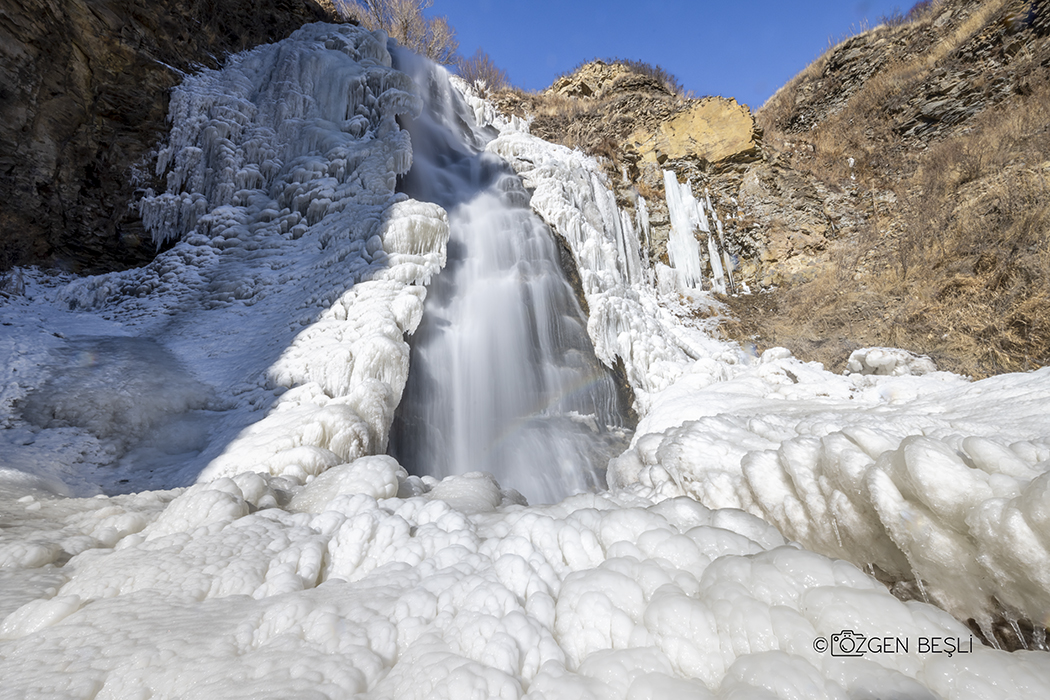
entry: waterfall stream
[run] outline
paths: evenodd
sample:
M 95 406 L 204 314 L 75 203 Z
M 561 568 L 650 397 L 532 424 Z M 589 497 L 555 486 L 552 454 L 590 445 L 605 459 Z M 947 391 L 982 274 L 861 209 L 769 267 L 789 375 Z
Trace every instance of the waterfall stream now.
M 503 486 L 517 489 L 532 502 L 552 502 L 579 491 L 604 486 L 604 464 L 626 446 L 615 378 L 596 358 L 579 303 L 559 266 L 556 245 L 549 229 L 529 208 L 530 196 L 519 179 L 501 160 L 481 150 L 491 135 L 478 128 L 444 70 L 407 52 L 395 53 L 396 68 L 411 74 L 422 91 L 426 106 L 422 116 L 406 124 L 413 140 L 413 165 L 401 186 L 411 197 L 439 204 L 449 211 L 450 231 L 447 266 L 429 288 L 423 320 L 413 339 L 409 379 L 392 429 L 390 451 L 411 472 L 439 477 L 475 471 L 491 472 Z

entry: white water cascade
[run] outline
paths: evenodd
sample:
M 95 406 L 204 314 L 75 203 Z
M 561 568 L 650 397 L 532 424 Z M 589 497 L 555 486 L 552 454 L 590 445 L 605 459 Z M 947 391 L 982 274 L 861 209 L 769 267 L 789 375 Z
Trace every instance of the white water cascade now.
M 520 180 L 500 159 L 479 151 L 493 135 L 474 126 L 472 114 L 449 82 L 447 71 L 407 52 L 395 52 L 397 67 L 413 76 L 427 104 L 422 117 L 410 121 L 414 163 L 402 186 L 411 197 L 440 204 L 450 213 L 449 263 L 430 288 L 423 321 L 414 338 L 409 379 L 391 436 L 391 453 L 412 472 L 441 477 L 475 471 L 491 472 L 502 485 L 517 489 L 532 502 L 551 502 L 604 484 L 604 465 L 625 446 L 615 379 L 595 357 L 581 308 L 559 265 L 557 247 L 547 226 L 529 208 L 529 197 Z
M 221 71 L 201 71 L 172 92 L 172 132 L 159 158 L 169 186 L 139 206 L 165 250 L 144 268 L 80 278 L 52 271 L 19 269 L 19 292 L 0 294 L 0 696 L 18 698 L 939 698 L 969 700 L 1050 696 L 1050 657 L 1044 650 L 1009 653 L 984 646 L 961 620 L 977 620 L 987 638 L 1008 628 L 1032 649 L 1044 649 L 1050 607 L 1050 368 L 975 381 L 938 371 L 929 359 L 891 348 L 867 348 L 853 354 L 847 374 L 832 373 L 776 347 L 756 358 L 712 334 L 714 321 L 695 312 L 708 296 L 682 287 L 683 273 L 633 253 L 635 233 L 647 238 L 644 201 L 638 200 L 635 229 L 617 208 L 599 164 L 580 152 L 538 140 L 516 125 L 499 123 L 499 136 L 476 128 L 439 71 L 394 67 L 384 34 L 349 25 L 308 25 L 276 44 L 232 56 Z M 607 465 L 608 488 L 571 496 L 555 504 L 534 504 L 602 480 L 600 452 L 620 434 L 610 378 L 592 357 L 623 367 L 640 417 L 630 447 Z M 555 260 L 573 259 L 588 309 L 587 339 L 574 295 Z M 698 285 L 700 213 L 683 235 Z M 892 596 L 885 583 L 921 591 L 945 610 Z M 527 203 L 560 235 L 557 246 Z M 726 260 L 716 214 L 703 196 Z M 478 124 L 489 106 L 473 102 Z M 577 458 L 585 472 L 561 470 Z

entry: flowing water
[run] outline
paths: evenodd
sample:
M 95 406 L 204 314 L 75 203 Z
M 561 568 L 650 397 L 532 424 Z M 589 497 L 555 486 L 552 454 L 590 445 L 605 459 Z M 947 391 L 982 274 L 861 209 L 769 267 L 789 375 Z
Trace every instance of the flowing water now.
M 441 68 L 405 52 L 396 53 L 397 68 L 411 74 L 424 94 L 425 114 L 407 124 L 413 140 L 413 166 L 401 186 L 411 197 L 440 204 L 449 212 L 451 230 L 447 266 L 430 286 L 423 322 L 413 338 L 410 375 L 392 431 L 390 451 L 410 472 L 440 477 L 474 471 L 489 471 L 506 487 L 516 488 L 532 502 L 550 502 L 604 484 L 604 466 L 626 443 L 614 376 L 596 359 L 581 308 L 558 263 L 558 251 L 549 228 L 529 209 L 529 195 L 518 178 L 498 159 L 480 150 L 492 135 L 474 126 L 471 114 Z

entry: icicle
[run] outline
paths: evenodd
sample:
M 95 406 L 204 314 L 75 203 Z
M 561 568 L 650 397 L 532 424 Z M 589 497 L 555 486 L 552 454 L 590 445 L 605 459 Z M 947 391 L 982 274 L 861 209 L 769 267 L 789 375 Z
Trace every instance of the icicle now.
M 930 599 L 927 592 L 925 587 L 921 579 L 917 575 L 916 579 L 915 579 L 921 595 L 924 602 L 930 604 Z
M 699 245 L 694 234 L 694 229 L 698 226 L 704 231 L 705 220 L 701 226 L 701 213 L 688 185 L 680 185 L 674 172 L 664 170 L 665 191 L 672 229 L 668 244 L 668 256 L 673 267 L 679 271 L 686 286 L 693 289 L 701 289 L 703 277 L 699 254 Z
M 649 215 L 645 199 L 639 195 L 636 202 L 636 220 L 638 227 L 642 234 L 645 247 L 647 251 L 651 245 L 650 236 L 650 226 Z
M 701 230 L 707 233 L 707 245 L 712 271 L 712 290 L 718 293 L 726 294 L 725 276 L 720 258 L 718 245 L 713 238 L 704 204 L 704 199 L 696 201 L 696 207 Z M 710 209 L 710 200 L 708 199 L 706 208 Z M 712 209 L 712 217 L 719 223 Z
M 733 273 L 733 265 L 731 257 L 725 245 L 723 227 L 721 222 L 716 216 L 716 221 L 719 243 L 721 247 L 725 271 L 727 278 L 730 294 L 736 294 L 736 285 Z
M 629 215 L 626 211 L 621 211 L 620 247 L 623 252 L 628 284 L 635 284 L 641 280 L 641 272 L 642 266 L 640 254 L 638 237 Z
M 707 241 L 708 250 L 711 262 L 712 274 L 712 289 L 716 292 L 722 294 L 726 293 L 725 277 L 717 246 L 712 235 L 708 232 Z
M 982 616 L 977 622 L 982 634 L 988 642 L 994 649 L 1001 650 L 1002 648 L 996 635 L 993 626 L 990 621 L 986 616 Z
M 645 273 L 647 283 L 651 286 L 656 285 L 655 272 L 651 258 L 651 249 L 650 226 L 648 209 L 645 199 L 639 195 L 636 200 L 635 205 L 635 216 L 638 229 L 641 233 L 641 240 L 644 245 L 640 257 Z
M 1008 619 L 1008 623 L 1015 634 L 1021 646 L 1024 650 L 1028 650 L 1029 646 L 1023 634 L 1016 616 L 1011 614 Z
M 693 200 L 696 208 L 696 217 L 700 230 L 706 233 L 710 233 L 711 231 L 706 211 L 703 204 L 703 200 Z
M 835 537 L 838 546 L 841 550 L 843 547 L 843 543 L 841 535 L 839 529 L 837 521 L 835 519 L 831 519 L 831 524 Z

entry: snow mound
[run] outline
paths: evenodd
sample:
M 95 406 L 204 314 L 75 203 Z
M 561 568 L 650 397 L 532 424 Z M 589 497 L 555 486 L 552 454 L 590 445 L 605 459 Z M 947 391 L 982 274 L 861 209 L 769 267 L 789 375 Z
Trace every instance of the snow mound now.
M 847 361 L 846 374 L 879 375 L 899 376 L 908 375 L 920 375 L 938 371 L 935 364 L 928 356 L 919 356 L 902 349 L 894 348 L 866 348 L 853 351 Z
M 919 377 L 836 376 L 788 357 L 764 356 L 763 363 L 735 376 L 711 375 L 702 362 L 656 399 L 654 410 L 640 424 L 633 448 L 609 465 L 609 483 L 625 489 L 667 496 L 689 494 L 712 508 L 742 508 L 777 526 L 785 536 L 814 551 L 878 571 L 889 583 L 917 580 L 923 594 L 962 619 L 975 618 L 988 629 L 994 616 L 1042 621 L 1050 601 L 1050 582 L 1042 572 L 1050 559 L 1042 496 L 1050 469 L 1050 436 L 1046 435 L 1044 411 L 1050 395 L 1050 368 L 1027 375 L 1006 375 L 971 384 L 942 372 Z
M 48 592 L 33 601 L 8 601 L 0 627 L 0 669 L 8 692 L 26 696 L 127 697 L 151 688 L 152 697 L 353 697 L 561 697 L 567 692 L 588 697 L 634 698 L 675 691 L 687 697 L 853 697 L 889 687 L 914 697 L 977 698 L 1011 696 L 1050 685 L 1050 666 L 1042 654 L 1004 654 L 973 643 L 968 629 L 930 606 L 900 602 L 858 568 L 789 546 L 771 526 L 738 510 L 711 510 L 686 497 L 654 502 L 616 495 L 580 495 L 554 506 L 527 508 L 510 501 L 489 476 L 465 475 L 438 482 L 410 477 L 389 457 L 365 457 L 306 481 L 251 473 L 196 485 L 180 493 L 37 502 L 40 507 L 14 520 L 38 519 L 42 549 L 102 537 L 111 549 L 85 548 L 50 578 L 24 579 Z M 838 639 L 843 630 L 858 630 L 870 639 L 864 656 L 834 656 L 820 644 Z M 933 640 L 953 653 L 914 654 L 919 644 Z M 910 653 L 878 653 L 897 644 L 910 644 Z M 45 568 L 39 559 L 22 566 Z

